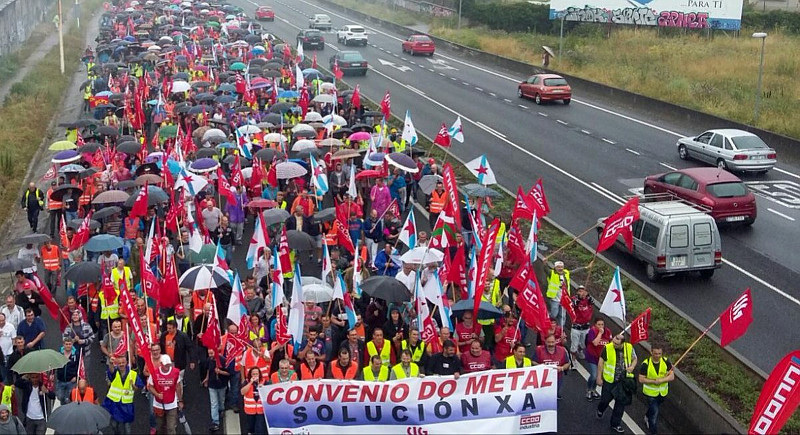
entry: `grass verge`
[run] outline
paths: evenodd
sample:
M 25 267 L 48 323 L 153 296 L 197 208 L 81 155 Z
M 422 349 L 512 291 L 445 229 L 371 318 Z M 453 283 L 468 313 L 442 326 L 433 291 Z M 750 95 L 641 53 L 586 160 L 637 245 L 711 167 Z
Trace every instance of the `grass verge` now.
M 0 117 L 7 128 L 0 129 L 0 186 L 4 186 L 0 193 L 0 222 L 4 222 L 18 206 L 18 195 L 31 159 L 37 152 L 42 141 L 49 136 L 49 122 L 60 109 L 61 100 L 80 64 L 80 58 L 84 45 L 87 26 L 80 27 L 74 26 L 64 36 L 65 74 L 60 73 L 59 49 L 57 45 L 40 61 L 34 65 L 21 81 L 13 85 L 7 99 L 0 108 Z M 88 24 L 92 14 L 100 5 L 100 0 L 88 0 L 83 5 L 82 21 Z

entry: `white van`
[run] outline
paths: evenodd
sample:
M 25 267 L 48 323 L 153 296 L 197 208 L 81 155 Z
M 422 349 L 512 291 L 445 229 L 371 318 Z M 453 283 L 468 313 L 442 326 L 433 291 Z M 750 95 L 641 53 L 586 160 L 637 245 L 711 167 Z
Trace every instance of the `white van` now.
M 640 219 L 633 224 L 633 255 L 646 264 L 646 274 L 649 280 L 654 282 L 663 276 L 691 272 L 698 272 L 702 278 L 710 278 L 722 262 L 721 239 L 717 226 L 713 218 L 695 205 L 676 200 L 671 201 L 641 202 L 639 206 Z M 623 251 L 629 252 L 621 236 L 616 242 Z M 598 235 L 602 230 L 604 218 L 598 221 Z

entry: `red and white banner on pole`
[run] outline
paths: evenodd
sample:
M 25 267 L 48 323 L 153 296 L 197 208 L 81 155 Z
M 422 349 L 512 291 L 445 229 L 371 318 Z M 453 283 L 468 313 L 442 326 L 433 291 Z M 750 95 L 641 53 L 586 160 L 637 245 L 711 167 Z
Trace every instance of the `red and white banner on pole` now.
M 723 348 L 743 335 L 753 320 L 752 315 L 752 299 L 749 287 L 745 292 L 722 313 L 720 317 L 721 325 L 721 336 L 720 344 Z
M 778 434 L 786 422 L 791 416 L 800 402 L 800 351 L 793 351 L 784 357 L 775 367 L 766 381 L 756 404 L 748 432 L 750 434 Z
M 638 197 L 634 197 L 627 202 L 616 212 L 605 219 L 605 224 L 603 230 L 600 235 L 596 252 L 600 252 L 604 251 L 612 246 L 621 233 L 629 250 L 632 251 L 633 245 L 632 224 L 639 219 L 639 208 L 638 210 L 639 201 Z

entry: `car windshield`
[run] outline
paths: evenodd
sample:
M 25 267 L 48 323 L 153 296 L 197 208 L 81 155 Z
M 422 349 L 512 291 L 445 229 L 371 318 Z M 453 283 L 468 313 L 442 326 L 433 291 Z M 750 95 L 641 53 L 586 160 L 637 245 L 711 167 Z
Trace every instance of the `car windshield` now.
M 341 58 L 342 60 L 347 61 L 361 61 L 363 60 L 362 56 L 358 53 L 342 53 Z
M 411 38 L 413 39 L 411 40 L 418 42 L 428 42 L 432 41 L 426 36 L 415 36 Z
M 547 86 L 567 86 L 567 83 L 565 79 L 561 78 L 548 78 L 544 79 L 544 85 Z
M 747 194 L 747 188 L 743 182 L 725 182 L 723 183 L 718 183 L 707 185 L 706 190 L 713 196 L 719 198 L 729 198 L 743 196 Z
M 731 138 L 736 148 L 741 150 L 746 149 L 753 149 L 770 148 L 759 137 L 755 136 L 751 136 L 740 136 Z
M 320 36 L 320 32 L 318 31 L 306 31 L 305 35 L 309 37 L 316 37 Z

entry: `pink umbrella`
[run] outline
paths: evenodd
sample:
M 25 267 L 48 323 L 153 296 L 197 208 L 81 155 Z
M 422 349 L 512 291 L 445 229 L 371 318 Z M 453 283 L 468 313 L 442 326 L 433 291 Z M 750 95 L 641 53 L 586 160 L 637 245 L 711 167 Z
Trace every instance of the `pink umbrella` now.
M 356 132 L 347 137 L 351 140 L 360 141 L 366 141 L 370 139 L 370 133 L 366 132 Z

